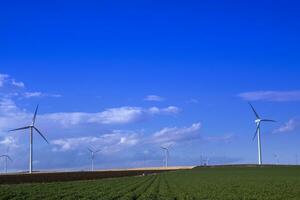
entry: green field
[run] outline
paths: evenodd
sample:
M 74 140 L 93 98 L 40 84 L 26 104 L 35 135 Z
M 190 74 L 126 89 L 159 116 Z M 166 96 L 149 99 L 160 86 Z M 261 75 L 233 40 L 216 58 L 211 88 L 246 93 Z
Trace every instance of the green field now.
M 138 177 L 133 177 L 117 178 L 89 181 L 79 181 L 69 182 L 34 184 L 4 185 L 0 185 L 0 199 L 98 199 L 102 199 L 106 200 L 115 199 L 164 199 L 168 200 L 199 199 L 218 199 L 222 200 L 231 199 L 278 199 L 282 200 L 293 199 L 300 199 L 300 167 L 264 167 L 260 168 L 256 167 L 218 167 L 214 168 L 198 168 L 191 170 L 177 171 Z

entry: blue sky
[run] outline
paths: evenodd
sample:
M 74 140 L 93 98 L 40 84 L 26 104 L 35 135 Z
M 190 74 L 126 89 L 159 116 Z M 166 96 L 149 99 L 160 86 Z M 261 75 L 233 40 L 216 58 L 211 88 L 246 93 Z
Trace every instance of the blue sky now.
M 285 2 L 263 1 L 256 2 L 237 1 L 229 3 L 224 1 L 186 1 L 182 2 L 166 1 L 51 1 L 35 2 L 9 1 L 0 8 L 0 119 L 0 151 L 9 153 L 15 160 L 10 165 L 10 170 L 26 170 L 28 161 L 28 143 L 29 137 L 27 132 L 7 133 L 7 130 L 30 123 L 36 104 L 41 104 L 37 124 L 51 142 L 48 146 L 37 134 L 34 139 L 34 169 L 89 169 L 89 161 L 87 147 L 92 145 L 103 150 L 97 155 L 95 163 L 98 168 L 113 168 L 155 166 L 162 166 L 163 154 L 159 147 L 165 144 L 173 144 L 170 153 L 170 165 L 196 165 L 201 163 L 201 157 L 209 157 L 212 164 L 247 163 L 257 163 L 256 141 L 251 141 L 255 130 L 254 117 L 246 101 L 251 101 L 261 115 L 279 121 L 274 124 L 265 124 L 262 129 L 263 159 L 266 163 L 275 163 L 274 153 L 278 155 L 281 163 L 294 164 L 299 150 L 300 111 L 299 50 L 299 5 L 291 1 Z

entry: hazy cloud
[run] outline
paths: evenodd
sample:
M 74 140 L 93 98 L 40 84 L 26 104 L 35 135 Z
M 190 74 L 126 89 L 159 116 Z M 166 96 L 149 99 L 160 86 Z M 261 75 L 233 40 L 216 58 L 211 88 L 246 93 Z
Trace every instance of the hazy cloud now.
M 47 97 L 59 97 L 63 96 L 59 94 L 54 94 L 39 92 L 35 91 L 35 92 L 28 91 L 25 89 L 25 85 L 24 82 L 20 81 L 18 81 L 7 74 L 1 74 L 0 72 L 0 88 L 2 88 L 2 91 L 1 96 L 9 97 L 28 98 Z
M 0 87 L 3 87 L 5 82 L 6 82 L 9 77 L 9 75 L 5 74 L 0 74 Z
M 188 103 L 196 104 L 200 102 L 198 101 L 200 100 L 193 98 L 189 100 Z
M 17 81 L 9 76 L 8 74 L 1 74 L 0 72 L 0 87 L 8 86 L 11 87 L 24 88 L 25 86 L 23 82 L 19 81 Z
M 166 100 L 162 97 L 157 95 L 149 95 L 145 97 L 144 100 L 147 101 L 153 101 L 160 102 Z
M 0 141 L 0 144 L 10 148 L 14 148 L 18 147 L 18 146 L 17 142 L 18 143 L 17 139 L 11 136 L 7 136 L 3 138 L 4 139 Z
M 293 101 L 300 101 L 300 90 L 296 90 L 294 91 L 259 91 L 240 93 L 238 96 L 245 100 L 250 101 L 272 101 L 276 102 Z
M 23 94 L 24 98 L 28 98 L 41 97 L 60 97 L 63 95 L 55 94 L 50 94 L 39 92 L 26 92 Z
M 229 142 L 234 139 L 235 135 L 231 133 L 232 134 L 227 134 L 219 136 L 207 136 L 203 138 L 205 140 L 211 142 Z
M 274 130 L 273 133 L 284 133 L 291 132 L 295 130 L 299 127 L 300 123 L 299 120 L 295 119 L 291 119 L 283 125 L 277 129 Z
M 25 86 L 25 84 L 24 83 L 20 81 L 17 81 L 14 79 L 13 78 L 11 84 L 15 86 L 20 88 L 24 88 Z

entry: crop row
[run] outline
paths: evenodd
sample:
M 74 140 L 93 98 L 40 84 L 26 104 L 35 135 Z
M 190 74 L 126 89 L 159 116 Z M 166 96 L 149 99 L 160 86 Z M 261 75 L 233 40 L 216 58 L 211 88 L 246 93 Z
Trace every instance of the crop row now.
M 185 200 L 208 199 L 220 200 L 239 199 L 300 199 L 300 168 L 218 168 L 212 169 L 199 169 L 171 172 L 134 177 L 129 177 L 101 180 L 81 181 L 35 184 L 0 185 L 0 199 L 80 199 L 127 200 Z

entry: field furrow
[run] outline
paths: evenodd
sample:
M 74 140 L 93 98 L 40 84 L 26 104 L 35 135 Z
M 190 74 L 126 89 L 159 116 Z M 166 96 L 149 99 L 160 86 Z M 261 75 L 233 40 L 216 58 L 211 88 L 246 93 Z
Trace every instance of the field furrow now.
M 7 200 L 13 199 L 17 200 L 22 199 L 42 200 L 61 199 L 70 199 L 119 200 L 196 200 L 200 199 L 211 200 L 266 200 L 264 199 L 276 200 L 289 199 L 296 200 L 300 199 L 300 167 L 265 167 L 261 168 L 253 167 L 218 167 L 214 168 L 198 168 L 191 170 L 177 171 L 145 176 L 121 178 L 117 178 L 102 180 L 47 183 L 41 183 L 6 185 L 0 185 L 0 199 Z

